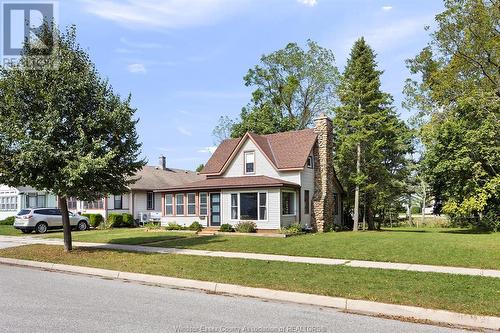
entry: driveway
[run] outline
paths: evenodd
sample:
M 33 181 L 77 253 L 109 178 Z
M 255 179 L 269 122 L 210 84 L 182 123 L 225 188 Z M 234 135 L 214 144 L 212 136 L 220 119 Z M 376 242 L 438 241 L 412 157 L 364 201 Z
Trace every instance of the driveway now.
M 344 313 L 337 310 L 286 303 L 270 302 L 248 298 L 206 294 L 201 292 L 173 289 L 79 275 L 75 275 L 10 266 L 0 265 L 0 298 L 3 304 L 0 308 L 0 332 L 60 332 L 65 331 L 86 332 L 246 332 L 294 332 L 378 332 L 388 333 L 414 332 L 419 333 L 430 332 L 458 332 L 458 330 Z

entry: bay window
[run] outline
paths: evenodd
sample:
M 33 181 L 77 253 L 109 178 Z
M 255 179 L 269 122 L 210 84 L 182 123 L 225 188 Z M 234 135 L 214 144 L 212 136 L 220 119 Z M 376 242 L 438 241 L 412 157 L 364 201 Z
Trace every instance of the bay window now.
M 171 194 L 166 194 L 165 197 L 165 215 L 173 215 L 173 195 Z
M 184 215 L 184 194 L 176 194 L 176 215 Z
M 282 191 L 282 215 L 295 215 L 295 192 L 284 191 L 283 193 Z
M 190 215 L 195 215 L 196 213 L 196 197 L 195 193 L 188 193 L 187 196 L 187 214 Z
M 199 213 L 200 216 L 207 216 L 208 214 L 208 204 L 207 197 L 208 199 L 207 193 L 200 193 L 199 196 L 199 203 L 200 201 L 199 208 L 200 212 Z

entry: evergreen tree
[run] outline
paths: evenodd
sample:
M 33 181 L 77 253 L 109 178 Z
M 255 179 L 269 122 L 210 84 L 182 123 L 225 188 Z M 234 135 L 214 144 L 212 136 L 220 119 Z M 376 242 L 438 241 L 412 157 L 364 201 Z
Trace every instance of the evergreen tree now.
M 411 134 L 407 126 L 400 120 L 392 107 L 392 97 L 380 90 L 380 78 L 382 71 L 378 70 L 374 52 L 363 38 L 359 38 L 354 45 L 342 76 L 338 92 L 341 105 L 335 111 L 334 124 L 336 137 L 335 163 L 338 176 L 348 192 L 347 208 L 353 211 L 354 219 L 354 231 L 358 228 L 361 200 L 363 204 L 363 219 L 367 221 L 369 229 L 375 229 L 374 218 L 376 214 L 383 215 L 403 192 L 404 188 L 403 180 L 407 173 L 406 168 L 407 163 L 406 154 L 411 151 Z

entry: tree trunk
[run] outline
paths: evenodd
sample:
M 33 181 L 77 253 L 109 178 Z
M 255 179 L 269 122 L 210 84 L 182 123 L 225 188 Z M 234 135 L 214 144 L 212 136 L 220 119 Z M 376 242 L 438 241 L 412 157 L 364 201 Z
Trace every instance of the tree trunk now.
M 367 210 L 367 214 L 368 230 L 375 230 L 376 228 L 375 229 L 374 217 L 374 213 L 372 207 L 369 205 L 368 204 Z
M 367 212 L 366 207 L 366 195 L 364 195 L 364 199 L 363 212 L 363 219 L 362 230 L 366 230 L 366 216 Z
M 354 218 L 353 231 L 358 231 L 359 215 L 359 201 L 360 187 L 358 183 L 355 188 L 354 212 Z M 357 145 L 357 152 L 356 173 L 358 177 L 360 173 L 361 155 L 361 146 L 359 142 Z
M 58 198 L 59 208 L 61 212 L 62 218 L 63 228 L 64 242 L 64 246 L 65 252 L 70 252 L 72 249 L 72 244 L 71 227 L 69 217 L 69 213 L 67 204 L 67 200 L 65 196 L 60 196 L 59 194 Z
M 411 193 L 409 196 L 409 201 L 408 206 L 409 212 L 408 216 L 409 220 L 409 225 L 412 226 L 413 226 L 412 219 L 412 206 Z
M 426 197 L 426 190 L 425 183 L 422 182 L 422 195 L 423 199 L 422 204 L 422 226 L 426 225 L 425 224 L 425 215 Z

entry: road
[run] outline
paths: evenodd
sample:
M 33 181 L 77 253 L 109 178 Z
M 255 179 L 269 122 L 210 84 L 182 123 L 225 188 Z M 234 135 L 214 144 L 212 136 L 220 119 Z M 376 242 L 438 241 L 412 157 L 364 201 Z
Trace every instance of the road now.
M 34 269 L 4 265 L 0 265 L 0 332 L 195 332 L 337 332 L 341 333 L 356 332 L 375 332 L 450 333 L 459 331 L 445 328 L 344 313 L 337 310 L 289 303 L 270 302 L 257 299 L 216 295 L 187 290 L 181 290 L 87 276 L 45 271 Z

